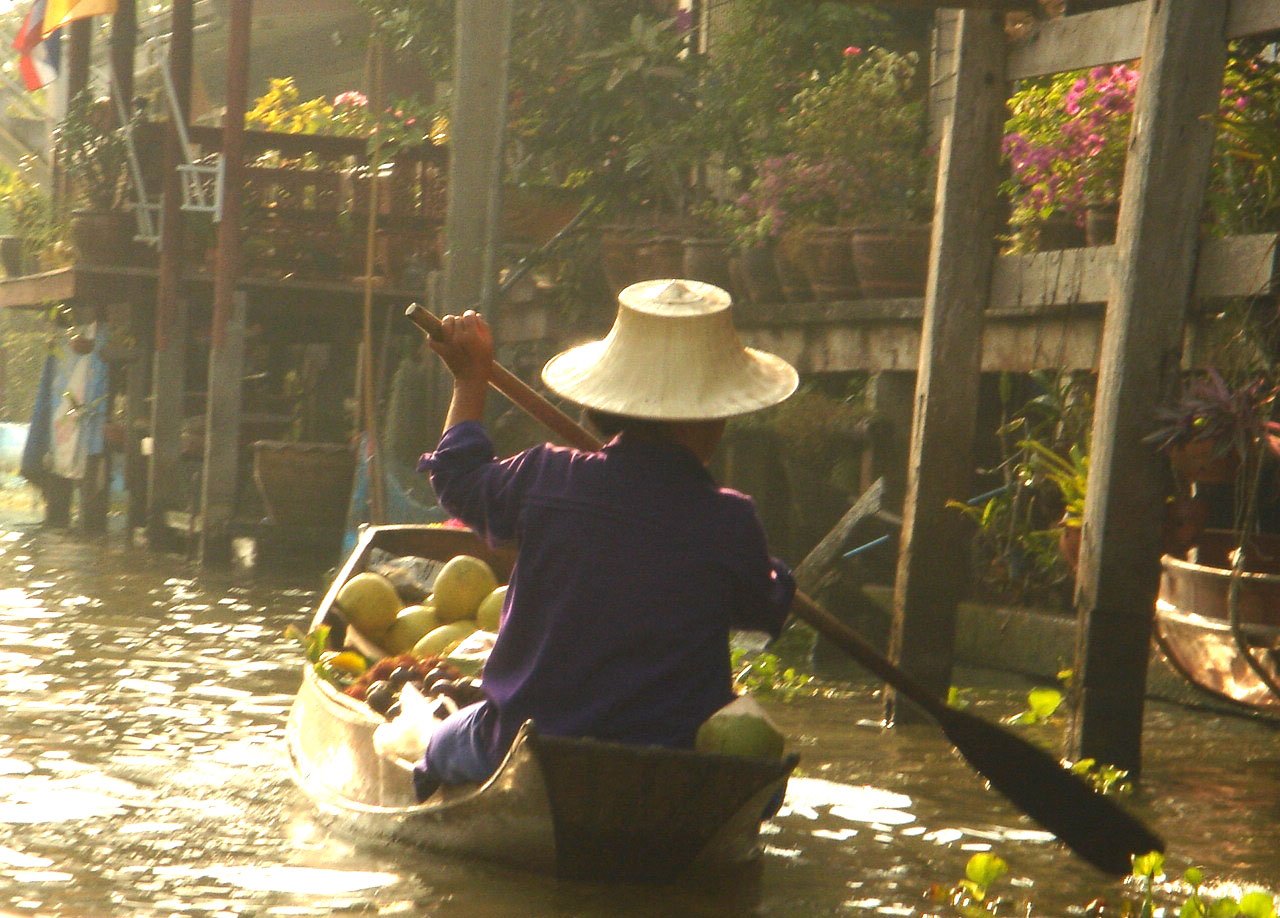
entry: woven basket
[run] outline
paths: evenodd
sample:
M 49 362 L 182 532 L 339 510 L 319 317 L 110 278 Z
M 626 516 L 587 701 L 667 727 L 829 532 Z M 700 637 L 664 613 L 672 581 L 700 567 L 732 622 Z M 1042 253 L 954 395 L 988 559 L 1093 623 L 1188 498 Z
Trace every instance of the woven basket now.
M 254 443 L 254 479 L 271 522 L 281 526 L 316 527 L 338 527 L 345 524 L 354 470 L 354 455 L 346 444 L 261 440 Z

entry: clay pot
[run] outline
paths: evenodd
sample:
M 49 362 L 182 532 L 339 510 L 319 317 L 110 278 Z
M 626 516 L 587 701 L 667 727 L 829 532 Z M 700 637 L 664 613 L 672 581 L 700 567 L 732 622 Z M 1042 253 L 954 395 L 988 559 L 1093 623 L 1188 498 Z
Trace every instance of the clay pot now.
M 924 296 L 927 277 L 932 224 L 924 223 L 897 226 L 859 227 L 854 230 L 851 239 L 853 261 L 862 295 L 871 298 L 911 298 Z
M 739 250 L 732 258 L 730 263 L 731 271 L 737 282 L 738 293 L 742 294 L 748 302 L 759 304 L 776 303 L 784 301 L 784 295 L 776 264 L 774 252 L 770 246 L 761 245 Z
M 815 298 L 821 301 L 844 301 L 854 299 L 859 295 L 858 275 L 855 271 L 851 239 L 854 229 L 844 226 L 819 226 L 802 229 L 787 239 L 787 253 L 805 275 Z
M 1118 203 L 1107 204 L 1089 205 L 1086 211 L 1085 232 L 1086 246 L 1102 246 L 1114 244 L 1116 239 L 1118 212 L 1119 207 Z
M 1240 465 L 1240 456 L 1233 447 L 1223 453 L 1219 440 L 1201 439 L 1176 444 L 1169 449 L 1170 462 L 1175 471 L 1186 480 L 1206 484 L 1222 484 L 1234 481 Z
M 682 277 L 712 284 L 736 294 L 735 285 L 732 281 L 729 260 L 729 247 L 726 240 L 713 238 L 688 238 L 682 242 Z
M 1051 251 L 1084 247 L 1086 241 L 1083 229 L 1077 225 L 1074 219 L 1064 214 L 1055 214 L 1039 223 L 1037 228 L 1038 248 L 1042 251 Z
M 1068 525 L 1065 519 L 1060 522 L 1058 548 L 1061 556 L 1073 574 L 1077 571 L 1081 549 L 1082 535 L 1082 527 L 1078 525 Z

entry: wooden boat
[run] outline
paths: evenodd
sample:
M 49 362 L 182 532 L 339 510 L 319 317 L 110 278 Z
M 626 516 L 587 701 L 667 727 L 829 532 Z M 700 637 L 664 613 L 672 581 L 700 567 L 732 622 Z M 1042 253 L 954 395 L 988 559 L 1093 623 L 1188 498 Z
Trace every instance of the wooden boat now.
M 545 736 L 526 723 L 498 772 L 482 785 L 447 789 L 421 804 L 415 800 L 410 775 L 412 763 L 380 756 L 373 747 L 373 732 L 383 719 L 321 679 L 306 665 L 286 730 L 296 781 L 326 816 L 361 834 L 395 838 L 448 854 L 479 858 L 565 877 L 597 880 L 666 881 L 691 867 L 719 868 L 747 863 L 759 855 L 759 820 L 769 802 L 782 791 L 798 757 L 777 761 Z M 316 611 L 312 625 L 329 624 L 333 648 L 349 644 L 372 650 L 347 630 L 333 603 L 340 585 L 366 567 L 372 550 L 442 559 L 465 553 L 485 558 L 501 573 L 509 569 L 510 557 L 490 550 L 470 531 L 417 526 L 386 526 L 367 529 Z
M 1216 697 L 1248 707 L 1280 713 L 1280 537 L 1265 535 L 1251 537 L 1246 548 L 1245 569 L 1241 574 L 1234 613 L 1229 598 L 1231 560 L 1239 543 L 1238 533 L 1209 529 L 1184 559 L 1166 554 L 1162 559 L 1162 577 L 1156 612 L 1155 635 L 1159 647 L 1172 666 L 1194 685 Z

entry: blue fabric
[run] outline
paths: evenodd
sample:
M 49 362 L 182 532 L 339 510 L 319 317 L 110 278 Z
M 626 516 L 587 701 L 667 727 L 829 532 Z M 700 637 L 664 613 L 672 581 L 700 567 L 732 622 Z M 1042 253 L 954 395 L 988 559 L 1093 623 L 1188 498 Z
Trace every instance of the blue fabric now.
M 89 456 L 101 455 L 105 450 L 105 427 L 110 408 L 108 393 L 108 367 L 100 355 L 108 340 L 108 326 L 103 322 L 98 322 L 96 326 L 94 348 L 88 356 L 90 364 L 85 404 L 93 406 L 84 420 L 85 454 Z
M 48 354 L 44 362 L 30 421 L 28 435 L 20 466 L 20 473 L 35 484 L 49 476 L 44 459 L 52 447 L 52 425 L 55 414 L 61 406 L 63 393 L 67 390 L 73 363 L 80 358 L 63 341 L 56 351 Z M 87 456 L 101 455 L 105 450 L 105 427 L 110 408 L 108 395 L 109 367 L 100 357 L 101 349 L 108 339 L 105 322 L 97 324 L 94 350 L 89 355 L 89 375 L 84 404 L 91 407 L 85 411 L 83 435 Z
M 670 443 L 618 438 L 596 453 L 543 445 L 497 462 L 490 439 L 478 423 L 466 422 L 447 430 L 436 451 L 422 458 L 443 507 L 494 543 L 515 540 L 519 545 L 498 637 L 484 672 L 484 691 L 497 716 L 476 727 L 488 729 L 489 762 L 497 764 L 524 721 L 533 720 L 544 734 L 588 737 L 630 743 L 689 748 L 704 719 L 732 699 L 728 637 L 731 627 L 779 633 L 796 586 L 788 568 L 768 555 L 763 528 L 751 499 L 718 485 L 690 451 Z
M 487 702 L 479 702 L 458 710 L 439 724 L 429 740 L 424 760 L 414 768 L 414 785 L 419 801 L 431 795 L 438 784 L 478 783 L 487 779 L 496 769 L 499 762 L 492 760 L 489 745 L 495 711 Z
M 342 546 L 343 558 L 351 554 L 358 540 L 360 526 L 369 522 L 371 515 L 369 489 L 371 457 L 366 447 L 368 435 L 361 435 L 357 452 L 358 456 Z M 383 475 L 385 504 L 384 523 L 425 523 L 442 522 L 448 517 L 439 507 L 421 503 L 403 486 L 395 473 L 387 467 Z
M 48 473 L 44 465 L 44 458 L 51 446 L 51 427 L 53 407 L 52 395 L 54 378 L 58 363 L 56 355 L 49 353 L 45 359 L 29 424 L 27 439 L 20 463 L 20 474 L 36 485 L 47 478 Z

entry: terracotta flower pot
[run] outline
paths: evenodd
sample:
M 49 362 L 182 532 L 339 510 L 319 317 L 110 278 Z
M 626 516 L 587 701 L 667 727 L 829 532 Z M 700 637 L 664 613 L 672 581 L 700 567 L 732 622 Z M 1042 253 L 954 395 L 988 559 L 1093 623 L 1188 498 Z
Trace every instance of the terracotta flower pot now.
M 924 295 L 927 277 L 932 224 L 923 223 L 894 226 L 872 226 L 855 228 L 851 238 L 853 261 L 862 295 L 873 298 L 895 298 L 920 297 Z
M 787 251 L 790 246 L 780 243 L 774 250 L 773 254 L 775 270 L 784 302 L 808 302 L 813 300 L 814 296 L 807 277 L 791 254 Z
M 1038 248 L 1042 251 L 1052 251 L 1084 247 L 1086 241 L 1084 231 L 1072 218 L 1064 214 L 1055 214 L 1039 223 L 1037 228 Z
M 1086 246 L 1102 246 L 1114 244 L 1116 239 L 1118 212 L 1119 207 L 1118 203 L 1089 205 L 1086 211 L 1085 232 Z
M 815 298 L 821 301 L 838 301 L 855 299 L 859 294 L 858 276 L 855 270 L 851 240 L 854 229 L 844 226 L 819 226 L 802 229 L 788 238 L 787 253 L 805 275 Z
M 1078 525 L 1068 525 L 1064 518 L 1059 527 L 1059 535 L 1058 548 L 1061 556 L 1073 574 L 1077 571 L 1079 562 L 1082 538 L 1082 527 Z
M 1240 454 L 1233 448 L 1222 451 L 1220 442 L 1212 439 L 1201 439 L 1176 444 L 1169 449 L 1170 462 L 1176 472 L 1189 481 L 1205 484 L 1220 484 L 1235 480 L 1240 464 Z
M 71 239 L 81 261 L 88 264 L 120 264 L 128 261 L 132 249 L 133 225 L 128 214 L 121 211 L 101 211 L 80 210 L 73 212 L 70 224 Z
M 728 242 L 724 239 L 708 238 L 688 238 L 682 242 L 682 277 L 713 284 L 736 294 L 735 285 L 732 280 L 730 271 Z
M 737 292 L 750 302 L 759 304 L 780 303 L 785 299 L 772 248 L 765 244 L 749 248 L 741 249 L 730 259 L 731 274 L 736 278 Z

